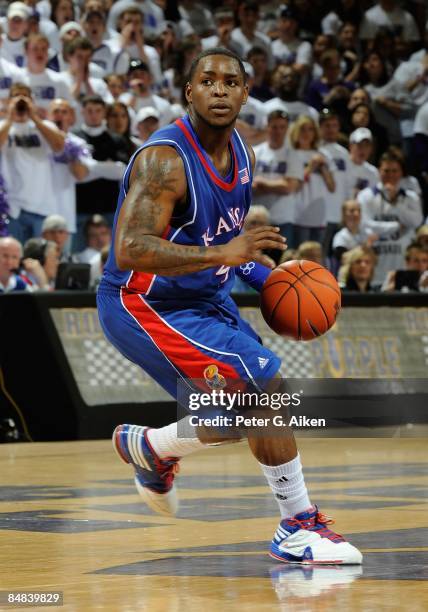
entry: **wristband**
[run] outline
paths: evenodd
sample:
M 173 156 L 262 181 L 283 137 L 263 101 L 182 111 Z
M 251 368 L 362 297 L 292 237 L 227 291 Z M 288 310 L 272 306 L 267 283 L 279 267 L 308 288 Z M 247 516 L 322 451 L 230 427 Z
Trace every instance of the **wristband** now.
M 236 267 L 235 266 L 235 271 L 236 275 L 253 288 L 260 292 L 261 289 L 268 276 L 269 276 L 272 270 L 269 268 L 263 265 L 253 261 L 251 261 Z

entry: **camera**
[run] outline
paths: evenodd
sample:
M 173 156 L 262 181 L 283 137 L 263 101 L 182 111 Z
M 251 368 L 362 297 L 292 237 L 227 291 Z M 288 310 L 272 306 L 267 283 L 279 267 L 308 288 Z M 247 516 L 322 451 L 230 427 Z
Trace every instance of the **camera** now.
M 22 99 L 16 103 L 16 104 L 15 108 L 17 113 L 21 115 L 22 115 L 28 112 L 29 111 L 29 107 L 26 101 Z

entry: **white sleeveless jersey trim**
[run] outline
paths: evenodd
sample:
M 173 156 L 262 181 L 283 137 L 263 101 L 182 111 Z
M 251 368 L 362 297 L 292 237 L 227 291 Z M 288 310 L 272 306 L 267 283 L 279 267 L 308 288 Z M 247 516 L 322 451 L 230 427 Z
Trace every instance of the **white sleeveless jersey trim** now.
M 252 167 L 248 154 L 247 148 L 241 137 L 236 129 L 234 129 L 234 132 L 241 145 L 246 161 L 248 170 L 251 178 L 252 178 Z

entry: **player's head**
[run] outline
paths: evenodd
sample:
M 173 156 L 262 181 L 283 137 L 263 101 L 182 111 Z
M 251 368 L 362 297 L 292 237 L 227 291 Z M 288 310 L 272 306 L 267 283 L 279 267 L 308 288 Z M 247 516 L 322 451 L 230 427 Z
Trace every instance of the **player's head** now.
M 85 122 L 87 126 L 94 127 L 100 127 L 105 118 L 106 114 L 106 104 L 104 100 L 100 96 L 94 95 L 92 96 L 86 96 L 82 101 L 82 115 Z
M 314 241 L 305 241 L 300 244 L 297 251 L 296 259 L 301 260 L 301 259 L 311 261 L 322 265 L 323 263 L 322 245 L 318 242 Z
M 11 237 L 0 237 L 0 280 L 2 281 L 7 280 L 11 273 L 19 268 L 20 262 L 22 255 L 22 246 L 17 240 Z
M 355 162 L 360 164 L 368 160 L 373 150 L 373 141 L 372 132 L 367 128 L 359 128 L 350 134 L 350 149 L 351 159 Z
M 361 221 L 361 207 L 360 203 L 356 200 L 345 200 L 342 205 L 342 227 L 352 228 L 356 226 L 358 227 Z
M 343 254 L 343 258 L 344 264 L 339 272 L 339 277 L 346 285 L 352 280 L 358 283 L 363 282 L 370 282 L 373 277 L 376 265 L 377 259 L 375 252 L 371 248 L 363 246 L 358 246 Z
M 244 229 L 247 230 L 254 229 L 258 227 L 265 226 L 270 224 L 270 217 L 268 209 L 262 205 L 252 205 L 249 210 L 244 223 Z
M 340 121 L 338 115 L 331 109 L 326 108 L 321 111 L 319 118 L 319 125 L 321 138 L 326 142 L 334 143 L 338 140 L 340 132 Z
M 422 248 L 415 242 L 412 242 L 406 249 L 405 255 L 406 269 L 409 270 L 424 271 L 421 268 L 421 257 L 423 254 Z
M 102 215 L 96 214 L 90 217 L 86 222 L 83 228 L 83 232 L 88 246 L 100 252 L 102 248 L 109 245 L 111 241 L 111 229 L 106 219 Z
M 426 224 L 425 224 L 418 229 L 416 233 L 416 238 L 417 242 L 421 247 L 428 248 L 428 225 Z
M 295 122 L 293 122 L 289 131 L 289 138 L 292 148 L 306 150 L 317 149 L 320 138 L 318 125 L 311 116 L 300 115 Z
M 58 128 L 65 132 L 68 132 L 75 122 L 75 113 L 74 109 L 68 101 L 60 98 L 55 98 L 50 104 L 48 110 L 48 118 L 57 125 Z
M 267 119 L 268 123 L 267 129 L 268 133 L 268 141 L 272 149 L 283 147 L 289 124 L 289 118 L 287 113 L 284 110 L 278 109 L 270 112 Z
M 33 259 L 38 261 L 43 267 L 49 280 L 55 279 L 59 263 L 59 250 L 58 246 L 54 241 L 50 241 L 43 238 L 30 238 L 24 245 L 23 259 Z
M 185 91 L 185 97 L 189 107 L 189 114 L 211 128 L 222 130 L 232 126 L 248 96 L 248 88 L 245 71 L 242 61 L 237 55 L 227 49 L 219 48 L 214 48 L 202 52 L 194 60 L 191 65 Z
M 386 152 L 381 157 L 379 163 L 379 171 L 381 182 L 384 184 L 391 184 L 397 186 L 405 173 L 403 160 L 392 153 Z

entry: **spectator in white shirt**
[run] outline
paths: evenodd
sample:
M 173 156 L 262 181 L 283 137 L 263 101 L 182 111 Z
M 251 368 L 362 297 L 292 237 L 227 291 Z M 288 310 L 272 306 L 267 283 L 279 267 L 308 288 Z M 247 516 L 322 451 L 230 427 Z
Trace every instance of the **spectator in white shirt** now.
M 101 78 L 93 77 L 90 74 L 90 64 L 93 52 L 93 47 L 88 39 L 77 37 L 71 41 L 67 47 L 67 59 L 69 63 L 69 69 L 62 73 L 70 89 L 71 94 L 75 101 L 79 104 L 77 108 L 76 121 L 77 125 L 80 125 L 82 120 L 80 108 L 80 104 L 85 97 L 90 96 L 99 95 L 107 104 L 113 101 L 106 84 Z
M 402 189 L 399 185 L 403 175 L 402 163 L 397 157 L 386 152 L 381 158 L 379 167 L 380 181 L 374 188 L 368 188 L 360 192 L 357 198 L 361 205 L 363 224 L 377 233 L 380 226 L 386 221 L 395 221 L 397 225 L 397 231 L 389 236 L 380 236 L 379 240 L 373 245 L 379 259 L 375 277 L 375 283 L 381 284 L 390 270 L 403 268 L 405 249 L 412 240 L 414 231 L 422 222 L 422 213 L 420 200 L 416 193 Z
M 373 40 L 379 30 L 383 28 L 392 31 L 396 36 L 400 36 L 405 42 L 415 43 L 420 40 L 420 35 L 415 21 L 412 15 L 401 8 L 396 0 L 380 0 L 377 4 L 365 12 L 361 25 L 359 34 L 361 39 L 368 42 Z
M 322 30 L 323 34 L 333 36 L 337 35 L 344 24 L 349 23 L 355 24 L 355 26 L 358 26 L 361 20 L 362 16 L 359 0 L 340 0 L 334 3 L 334 9 L 323 18 L 321 22 Z
M 130 91 L 125 93 L 120 96 L 119 101 L 123 102 L 137 113 L 141 107 L 149 106 L 154 107 L 159 111 L 160 117 L 160 125 L 161 127 L 170 123 L 172 119 L 172 115 L 171 104 L 163 98 L 151 92 L 152 78 L 149 65 L 139 60 L 131 60 L 128 75 Z
M 240 46 L 232 41 L 231 34 L 235 26 L 235 21 L 233 11 L 227 8 L 221 7 L 214 12 L 214 18 L 216 29 L 216 34 L 208 37 L 202 38 L 201 42 L 203 51 L 204 50 L 215 47 L 227 48 L 233 52 L 239 54 L 240 52 Z
M 248 144 L 255 145 L 266 140 L 267 115 L 265 109 L 265 105 L 259 100 L 249 95 L 238 116 L 236 127 Z M 247 80 L 247 85 L 250 92 L 254 83 L 254 73 L 252 65 L 244 61 L 244 67 Z
M 15 63 L 12 63 L 2 57 L 1 51 L 1 47 L 3 40 L 0 36 L 0 101 L 6 101 L 9 96 L 9 90 L 11 86 L 14 82 L 23 81 L 23 73 L 22 69 L 17 67 Z M 1 33 L 1 27 L 0 30 Z
M 254 203 L 262 205 L 268 209 L 272 223 L 279 226 L 281 234 L 287 238 L 288 248 L 294 248 L 295 244 L 294 233 L 294 223 L 296 212 L 295 208 L 296 200 L 295 194 L 302 186 L 304 175 L 304 166 L 300 156 L 293 151 L 285 141 L 289 123 L 288 117 L 284 111 L 278 110 L 270 113 L 268 117 L 267 141 L 255 146 L 256 164 L 254 172 L 253 187 Z
M 389 79 L 387 64 L 380 51 L 373 51 L 367 54 L 362 63 L 362 69 L 360 77 L 361 82 L 368 93 L 373 103 L 372 107 L 374 114 L 375 120 L 387 130 L 390 143 L 401 143 L 402 139 L 407 137 L 407 124 L 415 118 L 415 106 L 409 94 L 395 78 Z
M 321 145 L 320 152 L 331 158 L 333 162 L 333 171 L 335 186 L 335 190 L 328 199 L 327 214 L 326 219 L 327 223 L 324 246 L 325 253 L 329 255 L 333 236 L 338 229 L 341 218 L 341 207 L 346 198 L 349 189 L 348 185 L 349 175 L 350 159 L 349 152 L 342 146 L 338 142 L 340 134 L 340 122 L 338 117 L 334 112 L 327 109 L 323 109 L 320 114 L 319 123 L 321 139 Z
M 106 28 L 106 18 L 105 13 L 100 11 L 91 9 L 82 16 L 81 23 L 86 36 L 93 46 L 92 62 L 96 64 L 101 68 L 103 77 L 110 73 L 125 74 L 128 70 L 130 58 L 127 52 L 120 48 L 120 46 L 112 41 L 105 40 Z
M 108 75 L 103 79 L 107 85 L 109 91 L 114 101 L 118 101 L 120 97 L 126 90 L 126 79 L 124 75 L 118 75 L 113 73 Z
M 358 246 L 364 245 L 371 248 L 373 244 L 379 237 L 372 229 L 365 227 L 361 224 L 361 204 L 356 200 L 346 200 L 342 205 L 342 228 L 334 235 L 332 244 L 333 254 L 338 263 L 340 263 L 343 253 Z M 385 222 L 384 227 L 385 233 L 396 230 L 397 226 L 395 222 Z
M 281 11 L 279 15 L 278 26 L 278 32 L 279 36 L 272 44 L 272 52 L 274 57 L 277 62 L 293 66 L 296 71 L 301 75 L 307 73 L 311 64 L 312 54 L 311 46 L 309 42 L 301 40 L 297 34 L 299 26 L 296 15 L 291 6 L 285 6 Z
M 68 68 L 68 62 L 66 58 L 66 53 L 67 45 L 73 40 L 78 37 L 84 37 L 84 32 L 82 27 L 77 22 L 71 21 L 62 26 L 58 33 L 59 37 L 59 48 L 57 53 L 49 59 L 48 67 L 57 72 L 65 72 Z M 98 76 L 91 71 L 90 69 L 91 75 Z M 97 65 L 94 65 L 98 71 Z
M 188 22 L 199 37 L 205 37 L 211 35 L 213 32 L 213 16 L 210 10 L 204 6 L 204 3 L 200 3 L 194 0 L 178 0 L 178 11 L 182 20 Z
M 101 275 L 101 251 L 110 245 L 112 233 L 110 225 L 102 215 L 94 214 L 86 221 L 83 229 L 87 247 L 81 252 L 73 255 L 73 260 L 82 263 L 89 263 L 91 266 L 91 285 L 94 286 Z
M 131 59 L 138 59 L 148 64 L 153 78 L 153 82 L 159 87 L 162 82 L 162 75 L 159 54 L 155 48 L 145 43 L 144 35 L 143 14 L 140 4 L 130 4 L 128 8 L 124 8 L 119 15 L 117 21 L 117 29 L 119 36 L 117 41 L 119 48 L 126 52 Z
M 66 135 L 64 151 L 52 157 L 53 171 L 53 183 L 58 202 L 58 213 L 66 219 L 68 230 L 73 235 L 76 231 L 76 183 L 88 177 L 90 170 L 96 162 L 92 158 L 88 145 L 84 140 L 70 131 L 75 123 L 75 113 L 73 108 L 67 100 L 61 99 L 55 99 L 50 103 L 48 118 Z
M 49 159 L 53 152 L 58 153 L 64 149 L 65 138 L 63 133 L 53 124 L 40 118 L 32 101 L 30 88 L 23 84 L 17 83 L 11 86 L 7 118 L 0 123 L 1 170 L 7 186 L 11 219 L 8 231 L 22 242 L 33 236 L 40 236 L 44 217 L 57 212 L 57 198 L 53 187 L 51 163 Z
M 159 112 L 153 107 L 143 107 L 137 112 L 135 119 L 135 128 L 134 130 L 137 135 L 139 139 L 142 145 L 155 131 L 159 129 L 159 120 L 160 116 Z
M 29 8 L 22 2 L 13 2 L 8 6 L 7 16 L 6 33 L 2 35 L 3 42 L 1 49 L 1 55 L 3 58 L 19 67 L 25 66 L 25 51 L 24 46 L 25 40 L 28 30 L 28 23 L 31 12 Z
M 368 162 L 373 150 L 373 139 L 371 131 L 367 128 L 359 128 L 350 134 L 350 158 L 349 169 L 347 199 L 354 199 L 361 190 L 370 187 L 374 187 L 379 180 L 379 173 L 377 168 Z
M 164 27 L 165 22 L 164 11 L 164 5 L 150 0 L 135 1 L 133 0 L 118 0 L 116 1 L 108 0 L 105 5 L 108 9 L 108 19 L 107 23 L 109 31 L 113 33 L 116 29 L 118 18 L 124 10 L 131 9 L 138 9 L 143 17 L 145 34 L 150 38 L 158 36 Z M 174 9 L 174 19 L 179 19 L 178 9 Z M 95 0 L 86 0 L 91 3 Z
M 31 89 L 32 93 L 32 97 L 40 115 L 46 117 L 47 110 L 50 103 L 56 98 L 61 98 L 71 101 L 72 99 L 70 90 L 63 76 L 56 72 L 47 68 L 49 47 L 49 41 L 43 34 L 32 34 L 27 39 L 25 44 L 26 54 L 26 68 L 23 69 L 23 82 L 27 84 Z
M 289 136 L 290 143 L 305 166 L 304 177 L 302 189 L 296 194 L 296 244 L 306 241 L 315 241 L 323 243 L 324 236 L 327 219 L 327 207 L 330 196 L 335 190 L 335 183 L 333 173 L 333 164 L 332 159 L 319 151 L 319 130 L 315 121 L 307 116 L 301 116 L 294 123 L 290 129 Z
M 259 17 L 259 4 L 253 0 L 245 0 L 239 3 L 238 10 L 238 16 L 240 25 L 232 31 L 231 38 L 240 48 L 240 56 L 245 57 L 250 49 L 255 46 L 264 48 L 268 55 L 268 63 L 269 69 L 273 69 L 274 65 L 274 60 L 271 49 L 271 41 L 269 37 L 257 29 Z

